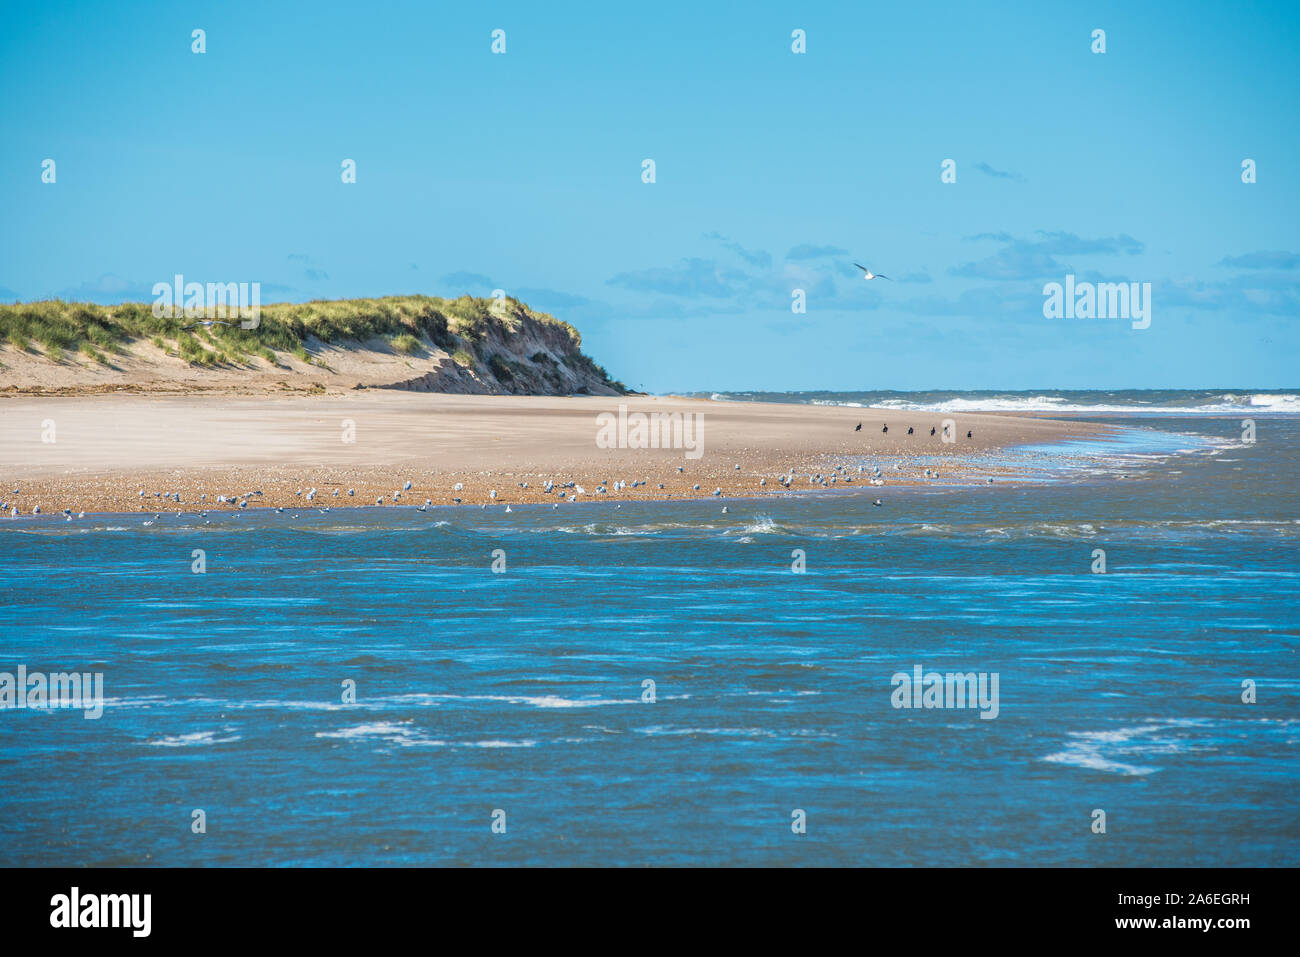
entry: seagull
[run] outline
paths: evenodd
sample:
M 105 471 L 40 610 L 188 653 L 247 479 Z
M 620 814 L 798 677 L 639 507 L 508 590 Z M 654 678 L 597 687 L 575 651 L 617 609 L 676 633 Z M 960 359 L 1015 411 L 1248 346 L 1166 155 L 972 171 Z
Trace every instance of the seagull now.
M 864 279 L 868 281 L 875 279 L 890 279 L 890 277 L 878 274 L 874 274 L 866 267 L 856 263 L 853 264 L 864 272 Z
M 200 326 L 209 327 L 216 325 L 230 326 L 235 324 L 234 323 L 218 320 L 201 320 L 184 327 L 186 330 Z

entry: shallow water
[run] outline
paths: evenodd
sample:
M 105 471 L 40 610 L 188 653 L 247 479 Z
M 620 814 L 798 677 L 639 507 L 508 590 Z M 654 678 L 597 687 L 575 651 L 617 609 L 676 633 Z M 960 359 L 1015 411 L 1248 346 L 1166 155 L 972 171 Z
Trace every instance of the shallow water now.
M 1241 445 L 1239 418 L 1147 415 L 1096 419 L 1139 429 L 1110 444 L 1004 456 L 1024 481 L 977 487 L 877 488 L 720 503 L 583 504 L 484 509 L 372 509 L 167 516 L 146 527 L 140 514 L 1 521 L 0 671 L 103 671 L 106 702 L 99 721 L 69 710 L 0 710 L 0 864 L 743 864 L 1292 865 L 1300 862 L 1296 745 L 1300 734 L 1300 515 L 1295 488 L 1300 419 L 1286 414 L 1260 419 L 1256 445 Z M 895 709 L 890 676 L 922 669 L 999 674 L 998 717 L 987 720 L 975 709 Z M 191 834 L 192 809 L 207 812 L 207 834 Z M 1090 833 L 1094 808 L 1107 812 L 1107 834 Z M 191 573 L 192 549 L 206 551 L 207 574 Z M 807 812 L 807 834 L 791 833 L 792 810 Z M 1242 704 L 1242 680 L 1257 681 L 1258 702 Z M 507 833 L 491 833 L 493 809 L 506 811 Z M 356 681 L 357 704 L 341 703 L 344 679 Z M 1107 574 L 1092 574 L 1095 548 L 1106 550 Z M 791 572 L 794 549 L 804 551 L 807 573 Z M 506 572 L 492 573 L 493 550 L 504 550 Z M 644 680 L 654 680 L 656 701 L 642 701 Z

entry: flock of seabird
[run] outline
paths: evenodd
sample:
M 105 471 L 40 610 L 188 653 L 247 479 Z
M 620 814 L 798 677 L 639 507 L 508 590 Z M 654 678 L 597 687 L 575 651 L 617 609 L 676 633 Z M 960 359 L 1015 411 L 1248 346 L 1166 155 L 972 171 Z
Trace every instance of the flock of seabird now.
M 549 478 L 542 487 L 545 495 L 555 494 L 560 501 L 574 502 L 587 491 L 574 481 L 559 483 Z M 837 483 L 852 484 L 854 476 L 841 464 L 826 475 L 818 473 L 808 475 L 809 485 L 833 488 Z M 249 500 L 264 496 L 260 489 L 241 493 L 222 493 L 215 497 L 216 503 L 247 510 Z M 595 494 L 602 495 L 650 485 L 648 479 L 630 481 L 620 480 L 611 483 L 606 480 L 596 485 Z M 154 491 L 151 498 L 181 505 L 180 493 L 172 491 Z M 408 479 L 400 489 L 393 492 L 389 501 L 395 505 L 402 501 L 403 493 L 412 491 L 413 483 Z M 787 473 L 777 477 L 777 482 L 787 489 L 794 483 L 796 470 L 792 466 Z M 319 493 L 315 487 L 297 490 L 295 496 L 313 503 Z M 871 485 L 878 486 L 885 484 L 879 466 L 872 466 L 874 474 L 865 480 Z M 11 519 L 19 515 L 17 504 L 0 500 L 0 515 L 8 508 Z M 888 278 L 855 263 L 864 273 L 865 280 Z M 416 506 L 417 511 L 424 512 L 433 507 L 433 501 L 427 497 L 423 505 Z M 451 487 L 454 493 L 464 492 L 464 482 L 458 481 Z M 488 499 L 494 503 L 499 496 L 496 488 L 488 491 Z M 925 478 L 937 478 L 939 473 L 926 467 Z M 73 518 L 72 509 L 64 509 L 62 513 L 68 522 Z M 335 487 L 330 494 L 333 499 L 341 497 L 341 490 Z M 376 498 L 375 506 L 383 506 L 386 497 L 381 495 Z M 152 525 L 162 514 L 157 512 L 152 520 L 145 520 L 144 525 Z M 713 497 L 722 497 L 722 489 L 718 487 L 711 493 Z M 31 514 L 41 515 L 40 505 L 34 505 Z M 454 495 L 451 500 L 455 504 L 462 504 L 463 498 Z M 148 497 L 142 488 L 137 495 L 142 501 Z M 529 489 L 529 482 L 518 482 L 520 489 Z M 355 489 L 348 488 L 346 497 L 355 497 Z M 879 508 L 883 503 L 878 497 L 871 504 Z M 199 496 L 200 502 L 207 502 L 208 496 L 205 492 Z M 887 434 L 889 430 L 887 423 L 882 425 L 881 433 Z M 864 473 L 866 466 L 858 465 L 856 473 Z M 767 478 L 760 478 L 759 486 L 767 486 Z M 701 484 L 695 483 L 692 491 L 701 491 Z M 863 426 L 860 421 L 853 431 L 860 432 Z M 930 437 L 936 436 L 936 428 L 931 426 Z M 283 513 L 284 507 L 275 507 L 275 513 Z M 914 427 L 908 427 L 907 434 L 914 435 Z M 316 507 L 323 515 L 329 508 Z M 86 512 L 80 511 L 75 517 L 84 518 Z M 974 433 L 969 429 L 965 437 L 972 438 Z M 902 463 L 895 463 L 895 469 L 902 470 Z M 677 473 L 684 473 L 684 467 L 677 466 Z M 657 482 L 657 489 L 664 490 L 664 484 Z M 14 488 L 13 495 L 18 497 L 20 489 Z M 735 464 L 734 469 L 739 472 L 742 466 Z M 508 503 L 505 512 L 513 512 Z M 199 514 L 205 518 L 208 513 L 204 511 Z
M 884 423 L 881 430 L 882 434 L 887 434 L 889 430 L 887 423 Z M 862 424 L 860 421 L 855 428 L 854 432 L 860 432 L 862 428 Z M 973 438 L 973 430 L 968 430 L 966 434 L 967 439 Z M 932 437 L 936 435 L 936 427 L 932 427 L 929 434 Z M 914 434 L 914 428 L 909 426 L 907 430 L 908 435 Z

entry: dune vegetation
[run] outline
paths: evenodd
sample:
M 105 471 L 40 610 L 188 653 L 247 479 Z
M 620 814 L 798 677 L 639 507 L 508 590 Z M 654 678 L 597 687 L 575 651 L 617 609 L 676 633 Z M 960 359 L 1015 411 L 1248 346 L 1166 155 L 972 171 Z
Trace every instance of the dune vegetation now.
M 346 348 L 352 344 L 386 348 L 397 354 L 418 355 L 434 348 L 447 352 L 459 366 L 488 370 L 505 382 L 513 376 L 509 342 L 525 329 L 550 341 L 569 363 L 619 392 L 627 390 L 581 351 L 581 336 L 571 324 L 531 309 L 514 298 L 495 300 L 465 296 L 454 299 L 416 295 L 262 305 L 258 327 L 245 330 L 233 313 L 226 324 L 202 324 L 202 317 L 155 316 L 150 303 L 128 303 L 109 306 L 53 300 L 0 306 L 0 342 L 23 352 L 39 352 L 56 363 L 77 355 L 106 364 L 142 339 L 196 367 L 256 367 L 259 361 L 275 367 L 283 353 L 310 364 L 320 344 Z

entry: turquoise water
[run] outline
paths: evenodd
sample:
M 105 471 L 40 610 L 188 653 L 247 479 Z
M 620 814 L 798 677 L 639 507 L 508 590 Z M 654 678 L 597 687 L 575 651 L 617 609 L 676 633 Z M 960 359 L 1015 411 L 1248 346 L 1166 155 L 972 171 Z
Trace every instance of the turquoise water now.
M 1260 420 L 1257 444 L 1241 445 L 1239 417 L 1150 414 L 1099 418 L 1142 431 L 1058 457 L 1034 448 L 1005 456 L 1026 480 L 989 486 L 847 491 L 719 503 L 581 504 L 503 509 L 378 509 L 174 516 L 143 526 L 141 515 L 25 518 L 0 522 L 0 671 L 101 671 L 107 703 L 98 721 L 69 710 L 0 710 L 0 865 L 472 864 L 1289 865 L 1300 863 L 1300 686 L 1300 519 L 1295 484 L 1300 419 L 1281 413 Z M 999 710 L 893 708 L 891 675 L 923 670 L 998 673 Z M 1107 834 L 1091 833 L 1094 808 L 1107 812 Z M 206 551 L 207 574 L 192 574 L 193 549 Z M 1257 703 L 1241 703 L 1243 679 L 1256 681 Z M 1107 574 L 1091 573 L 1095 548 L 1106 550 Z M 191 833 L 193 809 L 206 812 L 207 833 Z M 794 809 L 806 811 L 807 833 L 791 832 Z M 806 574 L 791 572 L 794 550 L 805 553 Z M 356 704 L 341 702 L 347 679 L 356 682 Z M 504 550 L 505 573 L 492 573 L 493 550 Z M 491 831 L 496 809 L 505 811 L 506 833 Z

